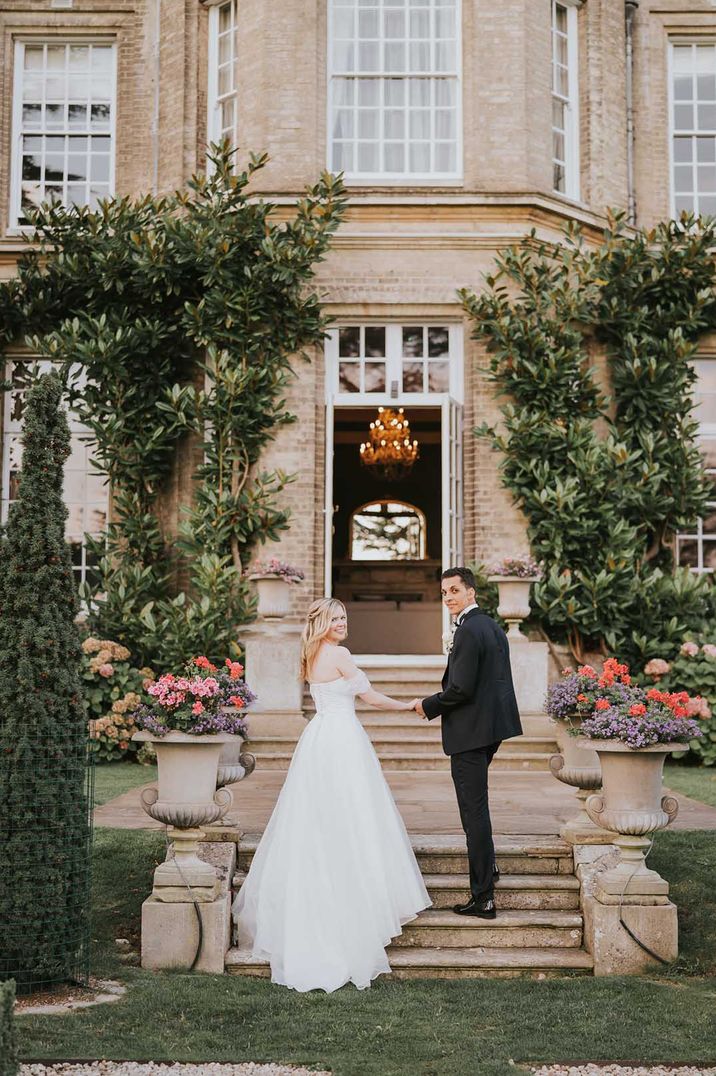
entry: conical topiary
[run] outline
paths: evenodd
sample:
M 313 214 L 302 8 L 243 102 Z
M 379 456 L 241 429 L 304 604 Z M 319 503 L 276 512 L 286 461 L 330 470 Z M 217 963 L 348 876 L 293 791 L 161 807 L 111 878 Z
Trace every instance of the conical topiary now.
M 75 622 L 78 604 L 65 532 L 66 510 L 62 499 L 63 465 L 70 452 L 69 426 L 62 406 L 62 383 L 56 373 L 42 376 L 28 394 L 23 435 L 24 454 L 18 493 L 0 542 L 0 861 L 0 978 L 15 978 L 19 991 L 40 983 L 87 977 L 90 828 L 86 788 L 86 723 L 79 676 L 80 642 Z

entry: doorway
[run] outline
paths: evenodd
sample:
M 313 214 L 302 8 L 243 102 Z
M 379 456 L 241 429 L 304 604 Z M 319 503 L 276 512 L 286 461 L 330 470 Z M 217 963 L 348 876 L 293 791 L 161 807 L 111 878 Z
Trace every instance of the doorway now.
M 378 410 L 373 407 L 341 407 L 334 410 L 333 451 L 333 525 L 331 559 L 331 587 L 333 595 L 345 603 L 349 617 L 349 644 L 354 652 L 365 654 L 384 653 L 437 654 L 441 648 L 442 620 L 440 612 L 439 581 L 442 564 L 442 482 L 441 413 L 439 408 L 405 408 L 411 434 L 418 442 L 419 456 L 407 474 L 397 477 L 388 476 L 382 468 L 364 466 L 359 449 Z

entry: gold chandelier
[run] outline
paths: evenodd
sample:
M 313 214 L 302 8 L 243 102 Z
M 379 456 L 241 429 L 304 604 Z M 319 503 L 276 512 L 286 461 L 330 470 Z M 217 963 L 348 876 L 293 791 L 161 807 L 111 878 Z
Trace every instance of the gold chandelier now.
M 363 465 L 372 468 L 384 478 L 395 479 L 406 477 L 419 457 L 419 445 L 416 439 L 411 440 L 409 422 L 404 413 L 403 408 L 396 409 L 379 407 L 377 419 L 370 423 L 369 441 L 360 444 L 360 457 Z

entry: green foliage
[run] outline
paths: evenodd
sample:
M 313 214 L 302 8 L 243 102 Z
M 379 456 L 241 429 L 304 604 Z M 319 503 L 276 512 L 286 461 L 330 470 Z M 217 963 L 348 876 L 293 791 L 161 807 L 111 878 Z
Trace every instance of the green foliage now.
M 0 982 L 0 1076 L 16 1076 L 19 1070 L 19 1061 L 13 1012 L 15 996 L 15 984 L 13 980 Z
M 703 638 L 688 641 L 671 663 L 671 668 L 667 675 L 660 679 L 658 686 L 669 691 L 686 691 L 693 695 L 701 695 L 707 702 L 712 714 L 711 718 L 699 722 L 704 737 L 691 740 L 689 760 L 708 766 L 716 766 L 716 644 Z M 697 653 L 690 653 L 696 647 Z
M 61 404 L 62 382 L 55 373 L 41 377 L 28 396 L 23 437 L 24 454 L 18 493 L 0 542 L 0 830 L 3 836 L 3 869 L 0 873 L 0 978 L 14 977 L 19 989 L 40 981 L 56 981 L 78 975 L 86 939 L 89 892 L 89 821 L 85 789 L 86 757 L 86 719 L 80 679 L 80 643 L 74 619 L 79 608 L 68 549 L 64 536 L 66 510 L 62 500 L 63 466 L 70 450 L 69 428 Z
M 289 221 L 281 221 L 273 205 L 249 196 L 251 178 L 268 160 L 253 155 L 246 170 L 235 173 L 227 144 L 215 149 L 213 175 L 194 177 L 186 191 L 159 198 L 109 200 L 97 211 L 47 206 L 33 215 L 39 246 L 21 259 L 17 279 L 0 286 L 0 341 L 12 339 L 22 326 L 36 352 L 63 365 L 75 410 L 95 435 L 97 464 L 111 482 L 112 518 L 107 535 L 91 544 L 99 561 L 98 579 L 85 590 L 93 632 L 127 645 L 140 661 L 170 666 L 196 652 L 219 658 L 229 652 L 238 625 L 253 615 L 243 571 L 256 544 L 277 539 L 290 520 L 277 501 L 290 476 L 256 469 L 260 454 L 278 427 L 292 421 L 283 396 L 294 374 L 291 360 L 322 341 L 327 323 L 310 283 L 345 210 L 342 182 L 327 173 L 298 202 Z M 198 458 L 194 498 L 177 537 L 161 524 L 162 502 L 176 466 L 177 452 L 182 466 Z M 177 578 L 186 585 L 177 595 Z
M 591 252 L 584 248 L 578 228 L 568 227 L 564 244 L 538 244 L 534 231 L 521 245 L 503 252 L 483 294 L 460 292 L 464 306 L 473 321 L 475 338 L 486 341 L 491 358 L 487 374 L 503 397 L 501 430 L 484 426 L 475 431 L 501 453 L 502 481 L 526 516 L 532 553 L 545 565 L 545 578 L 534 587 L 537 616 L 550 637 L 567 640 L 575 658 L 581 661 L 588 646 L 612 650 L 634 665 L 654 654 L 675 653 L 686 630 L 695 630 L 715 610 L 711 580 L 673 569 L 673 539 L 677 530 L 691 524 L 704 510 L 708 489 L 695 440 L 697 427 L 691 417 L 694 343 L 716 314 L 711 286 L 715 224 L 671 221 L 652 232 L 625 235 L 620 218 L 613 218 L 602 245 Z M 595 337 L 606 343 L 614 404 L 600 392 L 590 365 Z
M 139 706 L 147 682 L 156 678 L 151 668 L 137 669 L 130 664 L 130 651 L 114 641 L 88 637 L 82 644 L 82 675 L 91 743 L 97 761 L 102 763 L 135 757 L 139 744 L 131 739 L 137 729 L 132 717 L 133 711 Z

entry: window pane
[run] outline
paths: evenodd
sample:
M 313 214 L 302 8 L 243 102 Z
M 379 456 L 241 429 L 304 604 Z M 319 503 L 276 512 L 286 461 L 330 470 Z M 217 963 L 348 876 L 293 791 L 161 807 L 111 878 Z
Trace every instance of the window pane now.
M 385 326 L 367 326 L 365 329 L 365 354 L 370 357 L 377 356 L 385 356 Z
M 423 362 L 403 362 L 403 391 L 406 393 L 423 393 Z
M 449 354 L 449 332 L 447 328 L 443 327 L 428 327 L 428 356 L 432 358 L 437 357 L 447 357 Z
M 428 387 L 430 392 L 447 392 L 449 389 L 449 364 L 445 362 L 432 362 L 428 364 L 428 376 L 429 380 Z
M 404 326 L 402 330 L 402 355 L 406 357 L 423 355 L 423 331 L 422 327 Z
M 360 327 L 346 327 L 339 329 L 339 356 L 344 357 L 352 357 L 360 355 Z
M 353 363 L 341 362 L 339 365 L 339 391 L 344 392 L 360 392 L 360 363 Z
M 384 392 L 386 387 L 385 367 L 385 363 L 379 362 L 367 362 L 365 365 L 365 392 Z

